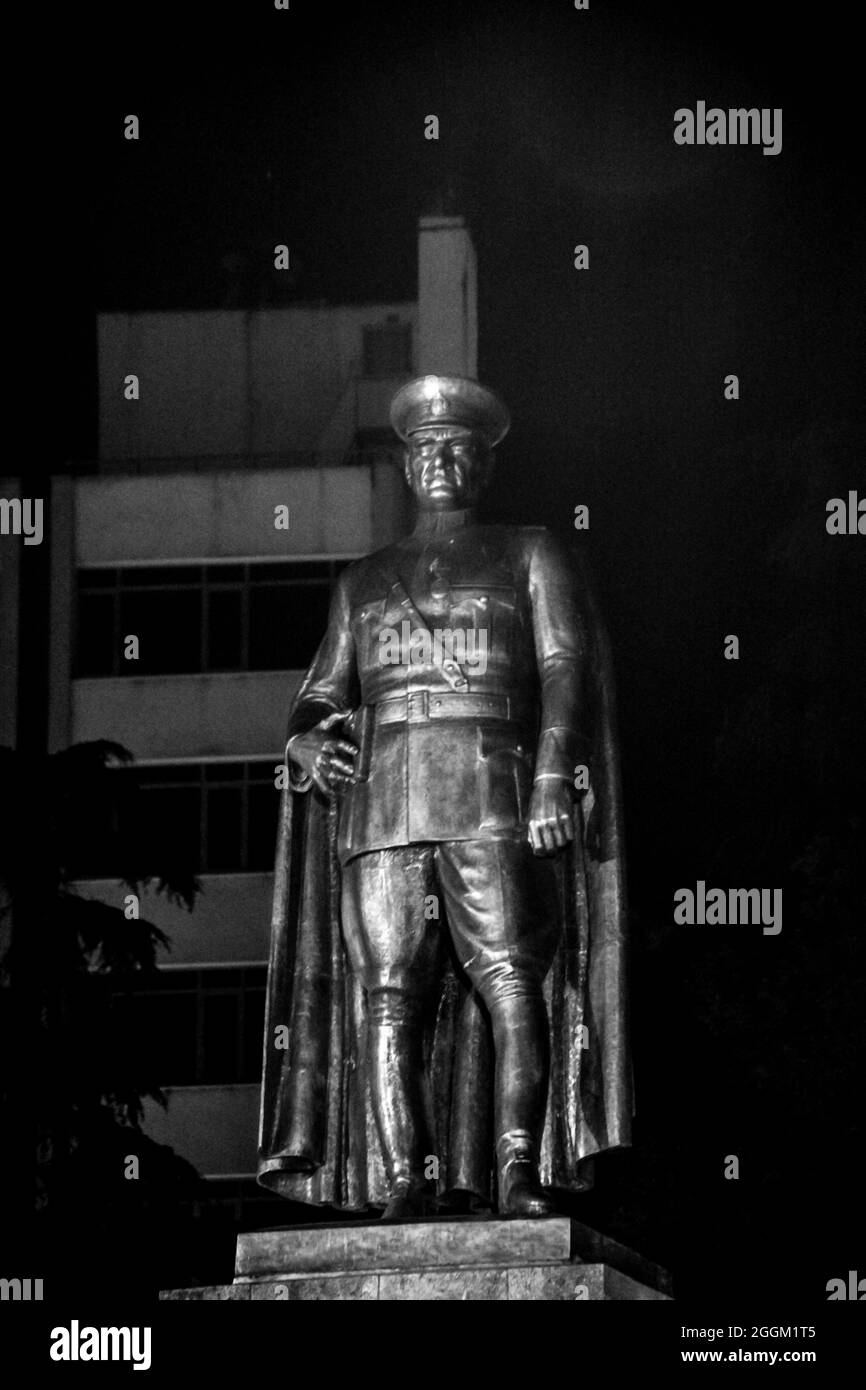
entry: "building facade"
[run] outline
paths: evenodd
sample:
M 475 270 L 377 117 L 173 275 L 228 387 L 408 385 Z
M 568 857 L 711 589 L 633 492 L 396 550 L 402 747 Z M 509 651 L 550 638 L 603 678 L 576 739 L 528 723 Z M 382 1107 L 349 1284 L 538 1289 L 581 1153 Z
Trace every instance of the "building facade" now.
M 156 859 L 168 843 L 195 870 L 202 889 L 191 914 L 151 892 L 139 909 L 171 938 L 157 979 L 126 1002 L 135 1032 L 155 1054 L 169 1107 L 147 1106 L 146 1131 L 191 1162 L 219 1194 L 235 1201 L 253 1196 L 273 854 L 287 714 L 291 698 L 324 630 L 332 585 L 341 566 L 398 536 L 407 525 L 407 500 L 387 411 L 393 393 L 408 376 L 430 370 L 476 375 L 475 261 L 470 235 L 460 217 L 427 217 L 419 222 L 419 294 L 414 303 L 175 313 L 104 314 L 99 317 L 99 456 L 90 471 L 55 477 L 51 490 L 48 752 L 102 738 L 129 748 L 136 761 L 135 834 Z M 82 840 L 76 888 L 87 897 L 121 906 L 124 894 L 110 836 L 89 828 Z M 6 728 L 15 721 L 14 661 L 1 694 Z M 15 558 L 7 547 L 4 568 L 14 584 Z

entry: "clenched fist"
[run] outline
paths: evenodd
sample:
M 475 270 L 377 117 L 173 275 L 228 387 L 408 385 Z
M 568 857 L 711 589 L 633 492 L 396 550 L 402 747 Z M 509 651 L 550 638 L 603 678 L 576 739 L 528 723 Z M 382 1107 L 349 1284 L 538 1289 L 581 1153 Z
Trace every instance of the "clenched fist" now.
M 574 793 L 570 783 L 563 779 L 551 779 L 536 782 L 531 795 L 528 819 L 528 835 L 535 855 L 553 855 L 574 839 L 573 818 Z

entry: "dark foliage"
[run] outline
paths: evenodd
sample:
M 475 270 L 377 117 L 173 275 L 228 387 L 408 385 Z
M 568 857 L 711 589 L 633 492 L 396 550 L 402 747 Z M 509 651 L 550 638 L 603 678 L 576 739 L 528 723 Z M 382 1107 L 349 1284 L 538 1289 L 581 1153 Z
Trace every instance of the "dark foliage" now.
M 140 862 L 136 844 L 124 841 L 122 801 L 136 794 L 135 780 L 114 770 L 131 767 L 131 755 L 117 744 L 100 741 L 77 745 L 35 763 L 8 748 L 0 749 L 3 816 L 0 838 L 4 1084 L 2 1102 L 14 1142 L 15 1212 L 31 1251 L 33 1242 L 54 1265 L 70 1242 L 56 1239 L 59 1231 L 75 1232 L 78 1269 L 120 1233 L 142 1222 L 144 1213 L 156 1204 L 164 1218 L 178 1198 L 194 1195 L 199 1181 L 193 1168 L 168 1148 L 154 1143 L 141 1130 L 145 1099 L 166 1103 L 146 1051 L 127 1036 L 115 997 L 156 971 L 157 948 L 170 946 L 158 927 L 134 914 L 147 886 L 191 910 L 199 887 L 188 870 L 156 877 Z M 70 845 L 106 830 L 116 836 L 123 879 L 117 885 L 117 906 L 86 898 L 74 890 Z M 36 1221 L 30 1222 L 27 1189 L 32 1182 L 34 1146 L 36 1157 Z

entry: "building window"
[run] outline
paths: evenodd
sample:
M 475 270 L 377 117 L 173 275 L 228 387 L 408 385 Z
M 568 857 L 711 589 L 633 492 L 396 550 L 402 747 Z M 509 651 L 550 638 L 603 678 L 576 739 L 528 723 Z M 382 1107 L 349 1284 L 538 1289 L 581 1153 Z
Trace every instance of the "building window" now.
M 267 969 L 265 965 L 234 968 L 173 969 L 156 972 L 143 987 L 114 995 L 114 1007 L 123 1019 L 124 1035 L 139 1052 L 140 1065 L 160 1088 L 200 1085 L 222 1085 L 258 1082 L 261 1078 L 265 995 Z
M 98 677 L 303 669 L 309 664 L 326 626 L 331 593 L 337 575 L 348 561 L 324 560 L 244 564 L 91 569 L 79 571 L 76 650 L 74 668 L 75 677 Z M 138 659 L 126 659 L 123 652 L 129 635 L 138 637 Z
M 171 871 L 199 873 L 270 871 L 273 867 L 280 791 L 275 786 L 277 759 L 176 765 L 111 770 L 110 777 L 121 779 L 112 807 L 104 809 L 104 823 L 95 821 L 107 798 L 70 828 L 72 875 L 78 878 L 121 876 L 131 845 L 143 873 L 156 875 Z
M 395 378 L 411 374 L 412 368 L 412 348 L 411 325 L 400 321 L 392 315 L 384 323 L 363 327 L 363 373 L 365 377 L 375 379 Z

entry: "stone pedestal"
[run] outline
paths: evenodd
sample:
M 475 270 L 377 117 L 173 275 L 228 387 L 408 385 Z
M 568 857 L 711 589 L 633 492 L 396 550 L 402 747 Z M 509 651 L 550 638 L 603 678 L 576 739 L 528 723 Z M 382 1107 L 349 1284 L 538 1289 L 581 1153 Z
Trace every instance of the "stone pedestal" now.
M 162 1299 L 222 1299 L 316 1301 L 324 1300 L 665 1301 L 670 1297 L 670 1278 L 664 1271 L 621 1245 L 564 1216 L 538 1220 L 459 1219 L 391 1225 L 376 1222 L 292 1227 L 239 1235 L 234 1284 L 218 1287 L 166 1291 Z

